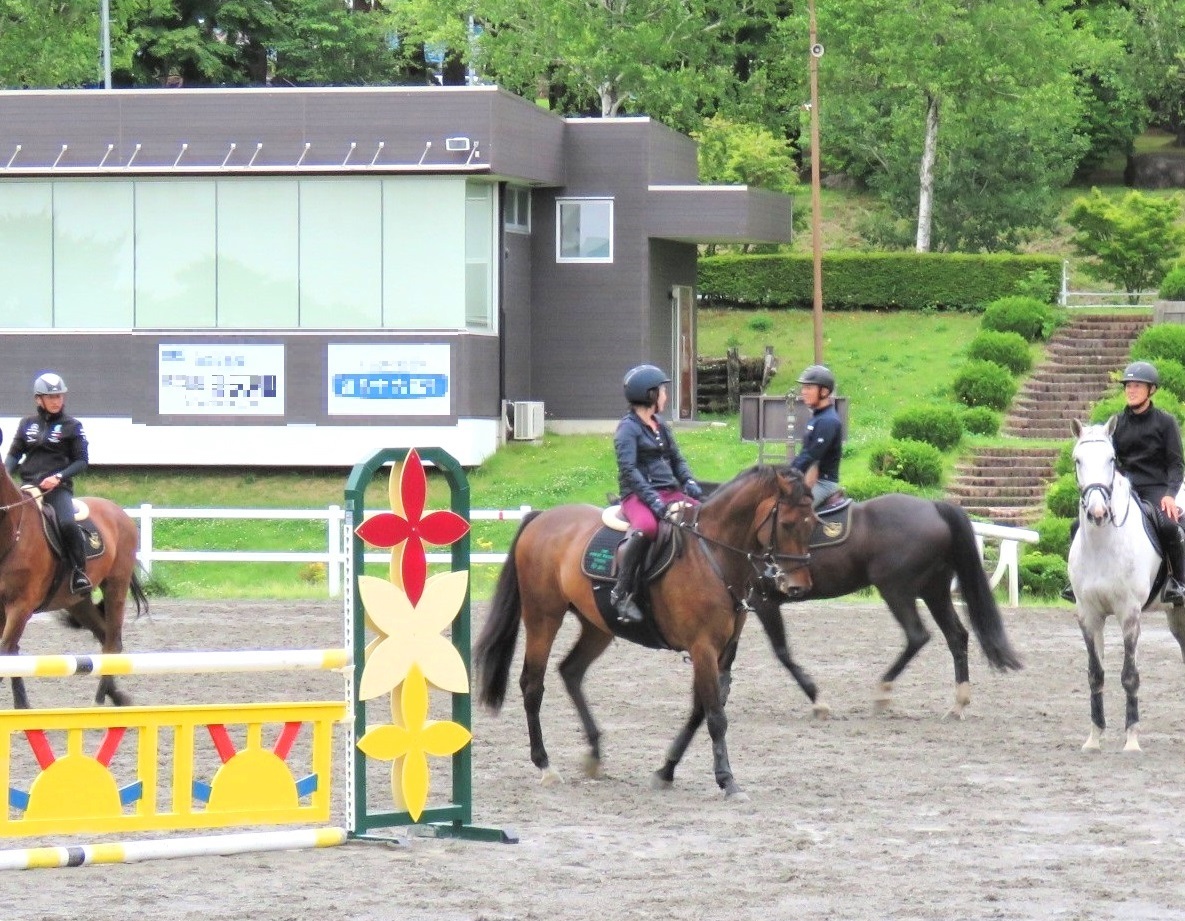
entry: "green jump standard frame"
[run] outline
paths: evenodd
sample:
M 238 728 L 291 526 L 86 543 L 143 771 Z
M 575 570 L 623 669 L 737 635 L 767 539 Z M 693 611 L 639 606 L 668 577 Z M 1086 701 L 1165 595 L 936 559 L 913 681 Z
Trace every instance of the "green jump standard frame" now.
M 403 463 L 412 448 L 382 449 L 352 468 L 345 487 L 344 526 L 347 532 L 345 601 L 354 666 L 352 676 L 353 730 L 351 736 L 352 769 L 349 776 L 348 808 L 352 811 L 350 839 L 391 841 L 389 837 L 370 835 L 373 830 L 410 826 L 428 830 L 435 836 L 515 844 L 519 837 L 511 831 L 472 825 L 472 741 L 452 756 L 452 793 L 450 805 L 426 808 L 416 822 L 408 812 L 368 812 L 366 757 L 356 743 L 366 733 L 366 712 L 359 697 L 366 642 L 365 614 L 357 580 L 364 567 L 364 542 L 355 531 L 365 518 L 365 491 L 384 465 Z M 463 469 L 453 457 L 441 448 L 415 449 L 423 460 L 444 474 L 450 487 L 450 510 L 469 522 L 470 515 L 470 487 Z M 451 639 L 464 664 L 467 674 L 471 674 L 471 625 L 470 592 L 467 588 L 463 604 L 452 624 Z M 453 693 L 451 719 L 472 733 L 472 695 Z M 470 531 L 451 545 L 451 572 L 470 571 Z

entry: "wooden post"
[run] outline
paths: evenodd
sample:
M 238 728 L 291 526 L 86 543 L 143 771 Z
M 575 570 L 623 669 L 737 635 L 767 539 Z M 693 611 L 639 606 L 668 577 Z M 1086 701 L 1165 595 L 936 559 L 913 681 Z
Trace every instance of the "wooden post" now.
M 765 346 L 762 374 L 761 383 L 761 391 L 763 394 L 770 380 L 776 370 L 776 360 L 774 356 L 774 348 L 770 345 Z
M 740 364 L 739 351 L 737 347 L 730 347 L 727 352 L 726 365 L 726 393 L 729 413 L 739 413 L 740 401 Z

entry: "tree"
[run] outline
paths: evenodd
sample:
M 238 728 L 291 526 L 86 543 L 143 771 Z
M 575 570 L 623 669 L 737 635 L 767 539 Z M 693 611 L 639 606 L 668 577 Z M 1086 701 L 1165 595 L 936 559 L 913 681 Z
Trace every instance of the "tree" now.
M 1086 145 L 1078 131 L 1082 110 L 1076 82 L 1066 67 L 1076 54 L 1072 22 L 1058 0 L 917 0 L 909 4 L 885 4 L 876 0 L 821 0 L 819 12 L 819 39 L 827 50 L 820 62 L 820 116 L 823 132 L 822 157 L 875 189 L 897 217 L 912 212 L 916 218 L 915 246 L 920 252 L 935 249 L 1004 249 L 1014 246 L 1026 227 L 1053 220 L 1052 190 L 1066 183 Z M 785 56 L 801 53 L 806 25 L 798 15 L 784 21 Z M 974 200 L 974 225 L 967 225 L 968 203 Z
M 1177 226 L 1176 221 L 1181 209 L 1180 196 L 1160 198 L 1134 191 L 1129 192 L 1119 201 L 1111 200 L 1095 187 L 1089 196 L 1076 199 L 1067 219 L 1076 231 L 1070 240 L 1078 254 L 1089 259 L 1082 268 L 1090 277 L 1112 283 L 1126 292 L 1136 293 L 1151 289 L 1161 280 L 1185 247 L 1185 227 Z
M 59 0 L 53 4 L 37 0 L 0 0 L 0 85 L 7 88 L 51 88 L 77 86 L 101 80 L 98 4 L 87 0 Z

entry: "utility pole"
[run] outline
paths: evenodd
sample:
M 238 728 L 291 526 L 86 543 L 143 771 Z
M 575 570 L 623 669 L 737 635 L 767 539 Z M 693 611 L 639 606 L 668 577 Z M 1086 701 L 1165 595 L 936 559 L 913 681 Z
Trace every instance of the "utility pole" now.
M 108 90 L 112 89 L 111 60 L 110 21 L 110 0 L 101 0 L 100 10 L 101 52 L 104 88 Z
M 815 0 L 810 0 L 809 5 L 810 140 L 811 148 L 811 193 L 812 215 L 813 282 L 814 363 L 823 364 L 823 316 L 822 271 L 821 207 L 820 198 L 820 152 L 818 86 L 818 63 L 824 52 L 823 46 L 817 42 Z

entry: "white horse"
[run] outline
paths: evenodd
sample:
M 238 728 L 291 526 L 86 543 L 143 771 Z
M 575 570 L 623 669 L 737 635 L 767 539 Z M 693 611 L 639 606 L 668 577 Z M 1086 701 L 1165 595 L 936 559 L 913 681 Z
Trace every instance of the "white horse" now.
M 1137 645 L 1142 611 L 1160 602 L 1152 594 L 1163 559 L 1145 530 L 1144 515 L 1128 480 L 1118 472 L 1111 437 L 1115 423 L 1114 416 L 1107 424 L 1082 426 L 1076 419 L 1071 425 L 1078 440 L 1072 453 L 1080 496 L 1079 527 L 1068 556 L 1069 577 L 1077 601 L 1076 614 L 1087 647 L 1089 684 L 1091 693 L 1091 730 L 1082 750 L 1098 750 L 1105 725 L 1103 702 L 1104 671 L 1103 629 L 1107 616 L 1114 614 L 1121 624 L 1124 641 L 1124 661 L 1121 678 L 1126 695 L 1126 751 L 1140 751 L 1139 740 Z M 1168 624 L 1185 657 L 1185 609 L 1168 607 Z

